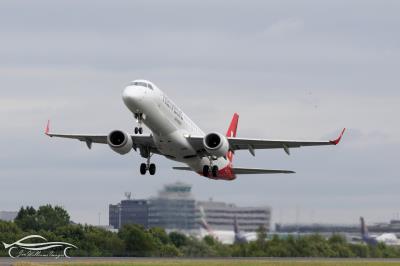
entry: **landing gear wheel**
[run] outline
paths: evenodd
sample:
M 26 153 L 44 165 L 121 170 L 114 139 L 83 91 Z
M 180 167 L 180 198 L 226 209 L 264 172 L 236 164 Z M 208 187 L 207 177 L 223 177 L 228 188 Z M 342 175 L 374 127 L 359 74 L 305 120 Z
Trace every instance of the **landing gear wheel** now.
M 140 173 L 143 175 L 145 175 L 147 170 L 147 165 L 144 163 L 143 162 L 140 166 Z
M 150 175 L 154 175 L 156 172 L 156 165 L 152 163 L 151 165 L 150 163 L 149 170 Z
M 209 175 L 209 169 L 210 169 L 208 165 L 204 165 L 203 168 L 203 175 L 204 177 L 208 177 Z
M 138 127 L 135 127 L 135 134 L 142 134 L 143 132 L 142 125 L 143 117 L 143 113 L 135 113 L 134 116 L 137 121 L 138 125 Z
M 217 167 L 216 165 L 212 167 L 212 175 L 213 177 L 217 177 L 218 175 L 218 165 Z

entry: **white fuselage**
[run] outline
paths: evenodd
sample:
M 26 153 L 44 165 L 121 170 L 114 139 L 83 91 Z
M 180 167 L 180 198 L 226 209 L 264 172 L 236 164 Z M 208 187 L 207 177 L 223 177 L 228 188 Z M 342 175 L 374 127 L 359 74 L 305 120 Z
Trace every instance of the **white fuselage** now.
M 224 230 L 218 230 L 210 232 L 206 231 L 208 230 L 201 229 L 199 235 L 202 239 L 206 236 L 211 236 L 215 238 L 219 241 L 224 244 L 231 244 L 235 243 L 236 238 L 238 237 L 234 231 Z M 240 231 L 239 236 L 244 242 L 249 242 L 257 240 L 257 233 L 255 232 L 241 232 Z
M 395 234 L 391 233 L 385 233 L 381 235 L 375 237 L 376 241 L 384 243 L 387 245 L 396 245 L 396 246 L 400 245 L 400 241 L 399 240 L 396 236 Z
M 187 164 L 192 170 L 198 173 L 202 172 L 203 166 L 209 164 L 209 159 L 206 157 L 199 157 L 197 152 L 187 140 L 187 136 L 199 136 L 204 137 L 205 133 L 174 103 L 159 89 L 152 83 L 145 81 L 152 85 L 152 89 L 141 86 L 130 85 L 125 88 L 123 92 L 123 100 L 128 109 L 134 114 L 143 113 L 143 123 L 151 130 L 153 140 L 159 152 L 167 158 Z M 230 161 L 222 157 L 212 162 L 220 169 L 225 169 L 231 166 Z

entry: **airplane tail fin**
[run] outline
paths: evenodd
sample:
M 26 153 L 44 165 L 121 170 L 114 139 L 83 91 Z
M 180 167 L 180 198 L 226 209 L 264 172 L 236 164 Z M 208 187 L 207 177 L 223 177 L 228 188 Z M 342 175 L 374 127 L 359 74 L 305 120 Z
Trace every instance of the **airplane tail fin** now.
M 236 214 L 234 217 L 234 232 L 236 236 L 239 232 L 238 224 Z
M 200 224 L 204 230 L 205 229 L 210 235 L 214 236 L 214 233 L 212 229 L 206 220 L 206 215 L 204 211 L 204 209 L 201 205 L 199 209 L 200 211 L 201 216 L 200 219 Z
M 366 225 L 363 217 L 360 217 L 361 229 L 361 234 L 362 238 L 367 238 L 369 236 L 368 229 Z
M 236 112 L 233 116 L 232 120 L 229 126 L 228 130 L 226 134 L 227 137 L 236 137 L 238 124 L 239 118 L 239 116 Z M 229 151 L 227 155 L 228 160 L 231 162 L 233 161 L 233 151 Z

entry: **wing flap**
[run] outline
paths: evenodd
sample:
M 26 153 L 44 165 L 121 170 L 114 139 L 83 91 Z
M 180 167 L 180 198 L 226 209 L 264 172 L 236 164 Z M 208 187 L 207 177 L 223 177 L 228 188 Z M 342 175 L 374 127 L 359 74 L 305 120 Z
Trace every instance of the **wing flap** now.
M 286 147 L 289 148 L 298 148 L 304 146 L 317 146 L 332 145 L 336 145 L 330 141 L 306 141 L 284 140 L 267 140 L 255 139 L 233 138 L 228 138 L 230 145 L 233 150 L 238 150 L 249 149 L 250 146 L 254 149 L 276 149 L 280 148 L 281 149 Z
M 246 150 L 269 149 L 284 149 L 288 153 L 290 148 L 298 148 L 304 146 L 317 146 L 334 145 L 338 145 L 344 133 L 345 129 L 343 129 L 340 134 L 338 138 L 333 140 L 319 141 L 288 140 L 281 140 L 259 139 L 229 137 L 227 137 L 231 150 Z M 187 136 L 188 142 L 198 151 L 204 151 L 203 138 L 205 137 L 199 136 Z
M 232 169 L 234 173 L 239 175 L 242 174 L 280 174 L 278 173 L 288 174 L 295 173 L 294 171 L 286 170 L 278 170 L 266 169 L 248 168 L 234 168 Z
M 67 138 L 72 139 L 76 139 L 82 141 L 89 141 L 93 143 L 97 143 L 106 144 L 107 142 L 107 135 L 103 135 L 99 134 L 98 135 L 94 134 L 66 134 L 46 133 L 47 136 L 52 137 Z
M 48 121 L 45 131 L 45 135 L 52 137 L 74 139 L 85 142 L 90 149 L 92 143 L 107 144 L 107 140 L 108 134 L 66 134 L 54 133 L 50 132 L 50 124 Z M 159 152 L 155 144 L 151 135 L 129 135 L 132 139 L 135 150 L 137 146 L 138 147 L 145 147 L 150 148 L 153 153 L 159 153 Z
M 172 169 L 177 170 L 190 171 L 194 171 L 189 167 L 172 167 Z

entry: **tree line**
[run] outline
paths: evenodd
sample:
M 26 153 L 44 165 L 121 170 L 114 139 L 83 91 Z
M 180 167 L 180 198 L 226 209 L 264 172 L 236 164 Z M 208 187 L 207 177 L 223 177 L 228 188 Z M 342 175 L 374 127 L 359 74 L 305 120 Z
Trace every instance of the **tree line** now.
M 265 229 L 260 228 L 257 240 L 253 242 L 227 245 L 222 243 L 210 236 L 199 239 L 176 232 L 167 233 L 163 228 L 154 228 L 146 229 L 139 225 L 126 225 L 117 233 L 108 231 L 104 229 L 89 225 L 76 224 L 70 221 L 70 217 L 66 210 L 58 206 L 45 205 L 36 209 L 32 207 L 21 208 L 16 218 L 13 222 L 0 221 L 0 241 L 9 244 L 14 242 L 28 235 L 41 235 L 49 241 L 59 241 L 71 243 L 79 248 L 69 251 L 70 256 L 93 256 L 97 257 L 118 256 L 153 257 L 331 257 L 350 258 L 354 257 L 369 258 L 391 258 L 400 257 L 400 248 L 379 244 L 375 246 L 348 243 L 342 235 L 333 235 L 327 239 L 319 234 L 304 236 L 289 236 L 285 238 L 274 236 L 268 240 Z M 6 248 L 0 248 L 0 256 L 8 256 Z

